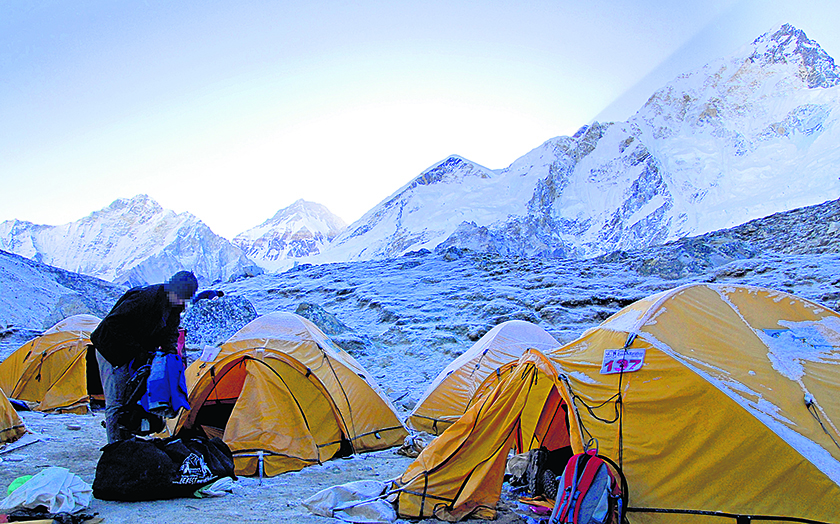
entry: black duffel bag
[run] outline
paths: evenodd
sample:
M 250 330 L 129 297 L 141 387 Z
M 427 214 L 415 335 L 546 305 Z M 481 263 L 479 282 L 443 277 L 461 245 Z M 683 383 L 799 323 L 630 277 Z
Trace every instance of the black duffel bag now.
M 176 437 L 147 440 L 134 438 L 106 445 L 97 464 L 92 496 L 102 500 L 131 501 L 154 500 L 190 497 L 199 489 L 223 477 L 235 478 L 233 458 L 230 449 L 221 439 L 201 437 L 184 438 Z

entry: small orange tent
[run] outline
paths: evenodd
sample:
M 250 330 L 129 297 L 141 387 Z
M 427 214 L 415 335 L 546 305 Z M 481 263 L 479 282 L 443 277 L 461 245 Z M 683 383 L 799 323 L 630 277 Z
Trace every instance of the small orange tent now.
M 191 410 L 180 413 L 174 432 L 201 431 L 208 435 L 221 437 L 232 450 L 237 474 L 252 475 L 258 472 L 261 459 L 266 475 L 275 475 L 325 461 L 340 453 L 362 452 L 383 449 L 401 444 L 408 433 L 388 399 L 364 368 L 308 320 L 292 313 L 274 312 L 254 319 L 229 339 L 212 362 L 194 361 L 186 372 Z
M 93 315 L 80 314 L 66 318 L 19 348 L 0 363 L 0 387 L 9 397 L 30 403 L 35 410 L 46 412 L 70 412 L 83 413 L 88 411 L 90 398 L 87 359 L 87 347 L 90 342 L 90 334 L 101 320 Z M 95 383 L 90 385 L 97 393 L 101 392 L 98 373 L 92 373 L 91 378 Z
M 412 428 L 434 434 L 440 434 L 467 411 L 472 404 L 494 389 L 512 369 L 525 351 L 531 348 L 546 352 L 561 346 L 550 334 L 537 325 L 521 320 L 511 320 L 493 327 L 469 349 L 450 363 L 429 386 L 421 399 L 408 417 L 407 424 Z

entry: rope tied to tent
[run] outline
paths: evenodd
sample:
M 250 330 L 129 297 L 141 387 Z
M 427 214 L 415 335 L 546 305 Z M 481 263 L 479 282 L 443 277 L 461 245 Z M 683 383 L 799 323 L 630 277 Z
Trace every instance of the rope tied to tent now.
M 813 396 L 809 395 L 805 395 L 805 403 L 806 407 L 811 414 L 819 424 L 823 431 L 829 436 L 836 446 L 840 449 L 840 445 L 836 439 L 833 437 L 825 426 L 819 415 L 819 409 Z
M 623 400 L 622 389 L 624 373 L 624 368 L 622 367 L 619 373 L 619 378 L 616 393 L 606 400 L 597 405 L 591 406 L 578 395 L 574 392 L 565 376 L 564 380 L 571 396 L 573 403 L 577 404 L 579 402 L 587 411 L 593 419 L 608 424 L 613 424 L 617 422 L 619 424 L 618 445 L 618 465 L 623 468 Z M 611 419 L 604 417 L 598 416 L 595 411 L 611 403 L 614 405 L 614 415 Z M 626 352 L 636 339 L 636 333 L 630 333 L 628 336 L 622 349 Z M 583 431 L 594 441 L 594 438 L 590 431 L 586 428 L 580 415 L 578 413 L 578 421 Z

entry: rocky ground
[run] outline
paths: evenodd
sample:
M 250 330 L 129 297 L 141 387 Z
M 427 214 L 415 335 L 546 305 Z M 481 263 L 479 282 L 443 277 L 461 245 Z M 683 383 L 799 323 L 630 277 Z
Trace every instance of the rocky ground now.
M 383 451 L 361 454 L 265 479 L 238 477 L 231 494 L 216 498 L 184 498 L 143 502 L 117 502 L 94 499 L 86 513 L 102 518 L 107 524 L 146 524 L 150 522 L 177 524 L 229 524 L 233 522 L 286 523 L 339 523 L 339 520 L 313 515 L 301 502 L 323 489 L 357 480 L 376 480 L 384 482 L 402 474 L 413 459 L 397 453 L 396 448 Z M 18 449 L 0 454 L 0 486 L 5 496 L 5 489 L 16 477 L 32 474 L 48 466 L 62 466 L 78 476 L 92 486 L 101 448 L 106 443 L 104 430 L 101 425 L 103 417 L 99 412 L 89 415 L 57 414 L 47 415 L 36 412 L 23 412 L 22 417 L 25 425 L 39 440 Z M 497 523 L 523 522 L 522 511 L 508 494 L 500 503 Z M 410 522 L 420 524 L 433 524 L 441 521 L 429 519 Z M 408 524 L 404 519 L 397 523 Z

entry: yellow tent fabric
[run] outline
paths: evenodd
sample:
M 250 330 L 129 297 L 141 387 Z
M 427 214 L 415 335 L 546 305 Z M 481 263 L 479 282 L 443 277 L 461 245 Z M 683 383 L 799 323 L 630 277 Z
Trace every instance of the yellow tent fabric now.
M 471 518 L 491 519 L 496 517 L 495 507 L 500 495 L 508 452 L 512 449 L 519 451 L 538 448 L 543 445 L 550 450 L 570 445 L 574 450 L 583 448 L 575 420 L 567 427 L 566 407 L 570 401 L 551 361 L 537 350 L 529 350 L 521 356 L 514 368 L 491 393 L 476 403 L 458 420 L 427 446 L 396 482 L 398 515 L 409 518 L 434 517 L 449 521 Z
M 69 317 L 59 322 L 39 336 L 20 347 L 0 364 L 0 388 L 11 398 L 28 402 L 36 410 L 46 412 L 69 412 L 84 413 L 89 410 L 89 399 L 86 357 L 90 334 L 101 321 L 96 316 L 82 314 Z
M 3 444 L 13 442 L 20 438 L 26 431 L 24 424 L 4 393 L 0 388 L 0 446 Z
M 749 286 L 696 284 L 670 290 L 629 305 L 580 338 L 549 355 L 567 380 L 584 437 L 597 439 L 600 452 L 621 464 L 629 485 L 629 520 L 634 523 L 698 523 L 736 522 L 735 516 L 760 516 L 763 522 L 777 522 L 773 517 L 793 518 L 803 522 L 840 522 L 840 444 L 840 315 L 820 305 L 783 292 Z M 612 362 L 637 360 L 644 350 L 642 368 L 624 373 L 601 374 Z M 607 350 L 618 350 L 619 359 L 611 359 Z
M 237 474 L 252 475 L 257 473 L 261 454 L 265 474 L 271 476 L 328 460 L 341 451 L 362 452 L 388 448 L 402 443 L 407 433 L 393 406 L 364 368 L 308 320 L 292 313 L 274 312 L 257 318 L 231 337 L 222 347 L 213 362 L 194 361 L 186 371 L 191 409 L 181 414 L 175 426 L 176 433 L 186 430 L 202 430 L 207 434 L 221 436 L 233 452 Z
M 491 391 L 513 368 L 526 350 L 531 349 L 547 352 L 561 345 L 542 328 L 532 323 L 520 320 L 511 320 L 493 327 L 468 350 L 450 363 L 431 383 L 407 419 L 407 425 L 417 430 L 438 435 L 463 415 L 472 404 Z

